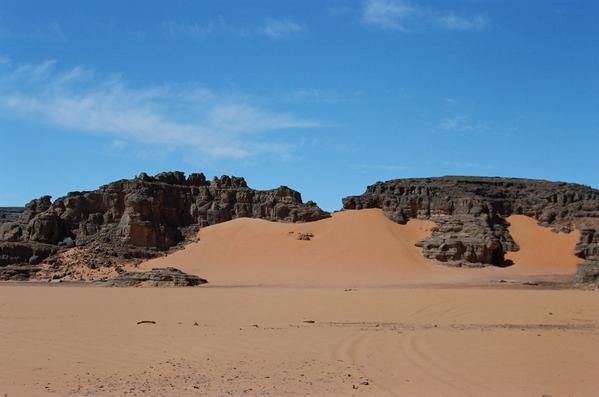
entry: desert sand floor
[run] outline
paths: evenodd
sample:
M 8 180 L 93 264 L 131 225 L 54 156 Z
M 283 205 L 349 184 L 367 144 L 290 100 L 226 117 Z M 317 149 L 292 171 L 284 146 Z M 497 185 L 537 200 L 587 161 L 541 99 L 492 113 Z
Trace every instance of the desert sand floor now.
M 426 288 L 365 288 L 346 290 L 342 288 L 224 287 L 202 287 L 186 289 L 112 289 L 81 287 L 0 286 L 0 396 L 307 396 L 597 396 L 599 385 L 599 293 L 591 291 L 534 289 Z M 155 324 L 136 324 L 143 320 L 153 320 Z
M 483 283 L 503 279 L 527 279 L 531 276 L 550 279 L 554 276 L 573 275 L 580 260 L 572 254 L 580 235 L 578 231 L 568 233 L 556 233 L 539 225 L 531 218 L 519 215 L 509 217 L 511 234 L 520 247 L 520 251 L 507 253 L 506 257 L 514 262 L 513 266 L 502 268 L 471 269 L 442 266 L 422 256 L 421 249 L 413 244 L 428 236 L 434 223 L 423 220 L 411 220 L 405 225 L 399 225 L 385 217 L 380 209 L 339 212 L 324 220 L 301 224 L 276 223 L 258 219 L 242 218 L 204 228 L 199 232 L 197 241 L 172 254 L 147 261 L 140 265 L 141 269 L 172 266 L 207 279 L 213 285 L 359 286 L 381 286 L 415 284 Z M 314 235 L 309 241 L 297 240 L 301 233 Z
M 547 289 L 488 283 L 499 279 L 519 281 L 552 277 L 572 277 L 578 260 L 572 253 L 579 233 L 557 234 L 537 225 L 534 220 L 521 216 L 510 217 L 510 231 L 521 250 L 507 255 L 515 264 L 507 268 L 464 269 L 442 266 L 422 257 L 414 243 L 429 234 L 433 223 L 415 220 L 401 226 L 389 221 L 379 210 L 343 211 L 326 220 L 304 224 L 283 224 L 251 219 L 239 219 L 202 229 L 198 241 L 170 255 L 143 263 L 140 268 L 174 266 L 209 279 L 210 285 L 190 289 L 148 288 L 112 289 L 68 286 L 54 287 L 0 285 L 0 396 L 305 396 L 598 396 L 599 384 L 599 293 L 592 291 Z M 310 241 L 296 239 L 300 233 L 313 233 Z

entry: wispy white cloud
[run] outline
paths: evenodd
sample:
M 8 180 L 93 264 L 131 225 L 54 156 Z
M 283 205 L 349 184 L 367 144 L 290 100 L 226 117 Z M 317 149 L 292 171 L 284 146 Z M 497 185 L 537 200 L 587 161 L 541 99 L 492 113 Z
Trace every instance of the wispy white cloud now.
M 482 15 L 477 15 L 470 17 L 459 16 L 452 12 L 448 13 L 437 16 L 436 21 L 441 27 L 447 30 L 465 31 L 470 30 L 480 30 L 484 29 L 489 26 L 489 21 L 487 17 Z
M 266 18 L 263 23 L 257 30 L 262 34 L 268 36 L 272 38 L 284 38 L 296 35 L 303 32 L 305 28 L 297 23 L 287 19 L 278 19 Z
M 92 72 L 80 67 L 58 72 L 55 61 L 46 61 L 39 64 L 18 66 L 11 72 L 0 76 L 0 111 L 10 116 L 21 116 L 38 120 L 70 131 L 110 135 L 114 142 L 134 142 L 171 147 L 193 148 L 202 153 L 212 156 L 241 158 L 263 153 L 284 153 L 292 147 L 290 142 L 279 143 L 272 136 L 286 130 L 317 128 L 321 126 L 319 122 L 298 117 L 288 113 L 271 111 L 251 102 L 243 95 L 221 94 L 198 86 L 166 86 L 133 88 L 120 78 L 95 79 Z
M 52 41 L 64 41 L 68 38 L 61 24 L 58 20 L 53 20 L 46 23 L 38 23 L 35 28 L 28 30 L 23 30 L 19 27 L 0 26 L 0 38 L 15 39 L 21 40 Z
M 439 128 L 445 131 L 456 132 L 472 132 L 477 130 L 477 126 L 473 125 L 470 121 L 468 116 L 463 115 L 455 115 L 457 116 L 448 117 L 441 120 L 439 124 Z
M 444 103 L 449 106 L 455 106 L 459 105 L 459 101 L 455 98 L 449 97 L 447 97 L 444 99 Z
M 393 30 L 406 32 L 420 26 L 436 27 L 444 30 L 453 31 L 458 31 L 481 30 L 487 28 L 490 23 L 489 19 L 483 15 L 474 15 L 470 16 L 462 15 L 454 10 L 442 10 L 429 7 L 425 7 L 413 2 L 405 0 L 364 0 L 362 11 L 362 20 L 367 24 L 381 29 L 390 31 Z
M 56 62 L 55 60 L 46 60 L 39 64 L 30 64 L 22 65 L 17 67 L 10 73 L 9 78 L 11 80 L 23 82 L 28 83 L 35 83 L 47 78 L 50 74 L 55 66 Z
M 395 30 L 406 31 L 409 20 L 421 11 L 418 8 L 404 1 L 398 0 L 368 0 L 364 2 L 363 14 L 363 18 L 366 23 L 380 28 L 386 30 Z
M 228 32 L 237 33 L 237 31 L 231 28 L 222 17 L 217 17 L 219 18 L 209 20 L 205 22 L 184 22 L 171 20 L 163 22 L 163 27 L 168 34 L 173 38 L 181 35 L 196 38 L 202 38 L 222 32 Z
M 55 20 L 53 20 L 50 24 L 47 32 L 50 36 L 52 38 L 60 40 L 66 40 L 67 36 L 62 27 L 62 26 L 59 21 Z M 45 32 L 41 32 L 42 34 Z
M 299 35 L 305 31 L 305 27 L 295 21 L 288 19 L 266 18 L 258 25 L 241 27 L 230 24 L 222 17 L 202 22 L 185 22 L 172 20 L 163 22 L 162 26 L 171 38 L 180 37 L 190 37 L 196 39 L 200 39 L 219 34 L 226 34 L 237 37 L 244 38 L 255 36 L 263 36 L 274 39 L 288 38 Z
M 461 135 L 479 135 L 490 136 L 507 137 L 513 134 L 515 129 L 511 127 L 504 127 L 498 126 L 491 122 L 474 117 L 464 114 L 458 114 L 453 116 L 442 118 L 435 129 L 439 132 Z

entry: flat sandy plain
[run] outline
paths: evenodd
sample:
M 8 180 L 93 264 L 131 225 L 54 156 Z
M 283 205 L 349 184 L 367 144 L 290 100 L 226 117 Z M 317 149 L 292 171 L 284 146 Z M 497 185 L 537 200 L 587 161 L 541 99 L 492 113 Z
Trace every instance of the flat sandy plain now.
M 150 261 L 141 268 L 172 264 L 210 279 L 210 285 L 190 289 L 146 288 L 113 289 L 71 285 L 47 286 L 5 284 L 0 286 L 0 396 L 11 396 L 504 396 L 598 396 L 599 384 L 599 295 L 596 291 L 521 285 L 522 280 L 571 278 L 577 260 L 571 253 L 577 234 L 554 234 L 525 217 L 511 217 L 512 233 L 522 250 L 509 254 L 515 265 L 504 269 L 454 269 L 434 264 L 422 258 L 413 243 L 427 234 L 431 224 L 421 221 L 402 226 L 389 222 L 378 210 L 338 213 L 331 219 L 303 225 L 284 225 L 241 219 L 201 230 L 198 242 L 167 257 Z M 296 240 L 297 233 L 314 233 L 311 241 Z M 496 283 L 500 279 L 519 282 Z
M 196 395 L 231 396 L 597 396 L 599 377 L 599 294 L 595 291 L 470 288 L 360 288 L 346 292 L 343 288 L 217 287 L 186 289 L 106 289 L 83 287 L 1 287 L 0 296 L 0 389 L 5 396 L 192 396 Z M 153 320 L 156 324 L 136 324 L 143 320 Z

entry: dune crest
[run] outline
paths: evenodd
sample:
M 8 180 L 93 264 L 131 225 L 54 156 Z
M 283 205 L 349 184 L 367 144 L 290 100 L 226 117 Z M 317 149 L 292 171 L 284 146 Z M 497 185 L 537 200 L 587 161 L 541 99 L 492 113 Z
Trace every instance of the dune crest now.
M 142 268 L 159 267 L 169 264 L 191 274 L 202 274 L 212 284 L 344 285 L 350 284 L 381 285 L 405 282 L 432 282 L 441 280 L 439 276 L 447 277 L 454 269 L 445 268 L 422 256 L 419 248 L 414 245 L 419 240 L 429 235 L 434 222 L 423 220 L 412 220 L 405 225 L 398 224 L 386 218 L 380 209 L 336 212 L 331 218 L 302 224 L 275 223 L 256 219 L 242 218 L 205 228 L 199 232 L 199 242 L 190 244 L 182 250 L 165 257 L 153 259 L 142 264 Z M 312 236 L 309 240 L 299 240 L 301 234 Z
M 572 253 L 580 232 L 556 233 L 537 224 L 534 219 L 518 215 L 510 217 L 510 230 L 521 251 L 508 253 L 506 257 L 514 262 L 513 266 L 506 268 L 489 267 L 484 269 L 453 268 L 442 265 L 422 256 L 421 251 L 414 243 L 428 236 L 435 223 L 425 220 L 410 220 L 405 226 L 389 220 L 380 209 L 348 210 L 336 213 L 331 218 L 302 224 L 277 223 L 258 219 L 241 218 L 204 228 L 198 233 L 199 240 L 172 254 L 144 262 L 139 267 L 143 269 L 172 266 L 207 279 L 211 285 L 254 285 L 341 286 L 355 285 L 372 286 L 431 283 L 482 282 L 508 277 L 575 274 L 575 265 L 581 261 Z M 299 239 L 302 235 L 309 240 Z

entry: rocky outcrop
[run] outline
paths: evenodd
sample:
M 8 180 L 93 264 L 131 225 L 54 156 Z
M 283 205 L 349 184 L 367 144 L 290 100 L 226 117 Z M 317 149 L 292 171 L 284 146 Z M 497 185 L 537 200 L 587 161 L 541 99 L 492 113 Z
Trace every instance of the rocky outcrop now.
M 158 287 L 191 287 L 207 283 L 208 281 L 197 276 L 187 274 L 178 269 L 171 267 L 165 268 L 153 268 L 152 270 L 143 272 L 124 272 L 112 279 L 98 283 L 99 286 L 116 287 L 137 287 L 141 286 Z
M 419 242 L 424 256 L 450 265 L 465 266 L 507 265 L 504 255 L 506 251 L 513 251 L 519 249 L 509 233 L 506 217 L 513 214 L 522 214 L 535 218 L 541 225 L 568 232 L 574 229 L 581 229 L 581 238 L 576 248 L 576 253 L 579 257 L 591 260 L 599 260 L 599 191 L 583 185 L 527 179 L 484 177 L 440 177 L 436 178 L 403 179 L 380 182 L 368 187 L 363 195 L 343 198 L 343 209 L 381 208 L 387 217 L 398 223 L 405 223 L 411 218 L 429 219 L 435 222 L 431 237 Z
M 5 266 L 0 266 L 0 280 L 7 281 L 28 281 L 40 270 L 39 266 L 31 265 L 9 265 Z
M 284 186 L 275 189 L 262 191 L 249 188 L 243 178 L 224 176 L 208 181 L 203 174 L 192 174 L 187 177 L 181 172 L 167 172 L 152 176 L 143 173 L 134 179 L 117 181 L 88 192 L 73 192 L 52 202 L 48 195 L 30 202 L 15 221 L 0 223 L 0 266 L 20 264 L 34 265 L 43 260 L 56 268 L 60 267 L 60 260 L 54 253 L 77 246 L 94 258 L 94 266 L 112 266 L 122 261 L 153 257 L 195 235 L 199 228 L 241 217 L 250 217 L 283 222 L 307 222 L 330 216 L 313 202 L 303 203 L 300 193 Z
M 577 265 L 575 280 L 577 283 L 584 284 L 599 284 L 599 261 L 591 261 L 589 260 Z
M 580 257 L 589 259 L 599 261 L 599 227 L 595 228 L 596 229 L 586 228 L 581 230 L 581 236 L 579 241 L 576 246 L 575 250 L 575 254 Z

